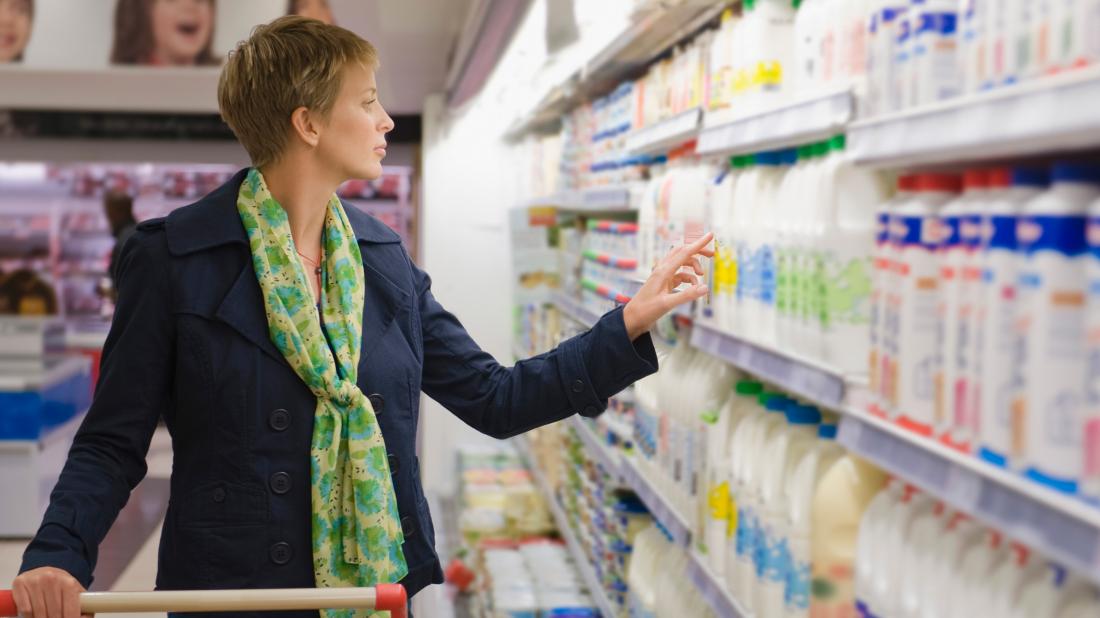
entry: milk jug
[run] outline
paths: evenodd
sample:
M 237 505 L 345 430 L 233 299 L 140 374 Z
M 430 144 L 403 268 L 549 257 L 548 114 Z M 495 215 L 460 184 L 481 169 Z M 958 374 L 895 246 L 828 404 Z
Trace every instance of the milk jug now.
M 1025 206 L 1017 231 L 1021 263 L 1018 281 L 1019 300 L 1017 322 L 1020 358 L 1017 366 L 1023 369 L 1022 387 L 1015 412 L 1022 416 L 1014 442 L 1023 447 L 1027 475 L 1033 480 L 1063 492 L 1076 493 L 1084 468 L 1085 382 L 1087 378 L 1085 332 L 1085 273 L 1087 265 L 1085 227 L 1089 202 L 1100 196 L 1100 168 L 1074 163 L 1063 163 L 1052 167 L 1051 188 Z

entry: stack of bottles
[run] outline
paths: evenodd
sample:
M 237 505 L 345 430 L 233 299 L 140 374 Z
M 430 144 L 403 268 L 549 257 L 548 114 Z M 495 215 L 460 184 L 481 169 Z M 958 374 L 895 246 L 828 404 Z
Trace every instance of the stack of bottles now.
M 717 252 L 712 271 L 710 306 L 703 311 L 718 329 L 766 346 L 779 347 L 828 364 L 845 373 L 860 373 L 866 370 L 870 301 L 875 209 L 888 194 L 888 184 L 881 174 L 853 166 L 847 154 L 843 135 L 827 141 L 794 149 L 733 158 L 732 169 L 722 175 L 709 191 L 709 225 L 717 236 Z
M 629 589 L 627 603 L 630 617 L 677 618 L 687 616 L 703 618 L 714 618 L 715 614 L 699 593 L 695 585 L 687 579 L 686 572 L 689 557 L 686 551 L 673 543 L 665 530 L 654 522 L 635 537 L 634 552 L 628 571 Z
M 632 288 L 637 266 L 637 224 L 599 220 L 589 220 L 583 240 L 583 258 L 581 272 L 582 301 L 594 311 L 601 313 L 614 308 L 616 304 L 630 302 L 626 292 Z
M 487 549 L 483 553 L 483 576 L 488 584 L 492 615 L 518 618 L 528 616 L 568 616 L 572 618 L 597 618 L 601 615 L 585 592 L 575 565 L 570 561 L 567 553 L 561 545 L 538 541 L 521 545 L 518 549 L 506 548 Z
M 782 394 L 768 390 L 761 382 L 745 379 L 737 381 L 734 392 L 718 412 L 716 424 L 708 431 L 707 508 L 702 511 L 695 544 L 711 568 L 748 612 L 761 616 L 840 615 L 854 603 L 854 581 L 849 577 L 855 558 L 855 530 L 862 512 L 886 479 L 883 473 L 859 458 L 847 454 L 836 442 L 836 418 Z
M 627 583 L 626 573 L 632 556 L 634 540 L 638 533 L 652 522 L 652 518 L 642 503 L 632 494 L 618 490 L 608 474 L 586 456 L 582 442 L 570 435 L 565 444 L 567 455 L 562 461 L 561 477 L 564 481 L 559 490 L 559 498 L 574 533 L 603 588 L 602 592 L 612 604 L 621 608 L 626 607 Z
M 651 66 L 641 79 L 624 82 L 605 97 L 576 108 L 564 121 L 562 189 L 579 189 L 641 180 L 654 158 L 631 156 L 625 149 L 625 135 L 694 108 L 705 109 L 707 127 L 781 106 L 794 100 L 848 88 L 856 95 L 858 116 L 878 116 L 1095 65 L 1100 58 L 1100 0 L 743 0 L 740 6 L 724 11 L 718 29 L 707 31 Z
M 934 437 L 1059 491 L 1100 501 L 1100 165 L 1063 161 L 1047 168 L 1025 167 L 968 170 L 965 174 L 918 174 L 899 178 L 897 195 L 880 207 L 872 314 L 870 367 L 872 391 L 878 396 L 872 411 L 920 434 Z
M 480 448 L 468 446 L 459 450 L 458 467 L 460 473 L 461 505 L 459 528 L 467 545 L 476 547 L 483 539 L 517 539 L 532 536 L 544 536 L 550 534 L 554 528 L 550 513 L 542 496 L 532 483 L 530 474 L 512 448 Z
M 952 510 L 928 495 L 893 479 L 869 504 L 859 524 L 855 573 L 856 608 L 860 616 L 927 616 L 969 618 L 974 616 L 1079 618 L 1100 615 L 1100 591 L 1086 581 L 1018 543 L 1011 542 L 999 532 L 979 524 L 965 514 Z

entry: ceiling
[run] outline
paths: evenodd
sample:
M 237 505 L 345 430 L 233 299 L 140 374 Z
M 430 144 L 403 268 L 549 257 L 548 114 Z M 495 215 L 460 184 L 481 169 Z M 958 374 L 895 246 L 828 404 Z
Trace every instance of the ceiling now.
M 426 94 L 443 91 L 450 57 L 471 5 L 471 0 L 329 0 L 338 24 L 352 30 L 370 41 L 378 50 L 382 65 L 377 75 L 381 100 L 390 114 L 420 114 Z

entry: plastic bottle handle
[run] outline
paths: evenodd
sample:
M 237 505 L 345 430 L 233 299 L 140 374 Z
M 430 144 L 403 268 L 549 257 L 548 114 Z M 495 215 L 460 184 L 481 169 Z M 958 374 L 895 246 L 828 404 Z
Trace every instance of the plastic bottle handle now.
M 391 618 L 407 618 L 407 594 L 403 586 L 396 584 L 385 584 L 372 588 L 326 588 L 246 590 L 179 591 L 82 593 L 80 597 L 80 613 L 190 612 L 346 609 L 367 609 L 391 612 Z M 0 617 L 17 617 L 18 611 L 11 590 L 0 590 Z

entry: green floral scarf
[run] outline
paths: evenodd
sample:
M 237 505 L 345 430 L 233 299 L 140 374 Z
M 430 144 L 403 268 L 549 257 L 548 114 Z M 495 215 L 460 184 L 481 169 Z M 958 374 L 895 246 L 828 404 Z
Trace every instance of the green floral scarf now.
M 333 194 L 327 207 L 323 236 L 322 302 L 323 330 L 306 273 L 299 262 L 285 210 L 272 197 L 259 170 L 251 168 L 238 194 L 237 208 L 249 238 L 254 268 L 264 297 L 270 338 L 296 373 L 317 398 L 311 447 L 312 547 L 315 578 L 318 587 L 370 586 L 400 581 L 408 572 L 402 548 L 403 536 L 384 441 L 371 403 L 357 386 L 365 286 L 361 254 L 354 233 L 338 198 Z M 354 616 L 353 610 L 326 611 L 327 618 Z

